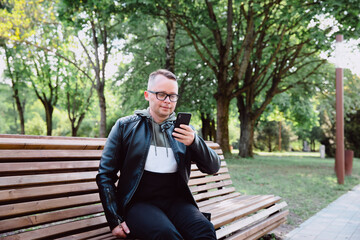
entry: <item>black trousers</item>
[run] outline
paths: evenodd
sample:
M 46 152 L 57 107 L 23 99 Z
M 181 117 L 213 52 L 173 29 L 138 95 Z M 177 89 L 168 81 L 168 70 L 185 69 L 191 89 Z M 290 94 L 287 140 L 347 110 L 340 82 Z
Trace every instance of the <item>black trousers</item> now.
M 177 174 L 161 174 L 146 172 L 146 170 L 132 202 L 127 210 L 125 219 L 130 231 L 129 237 L 143 239 L 154 239 L 175 240 L 180 239 L 191 240 L 195 239 L 208 240 L 215 240 L 216 236 L 214 227 L 210 221 L 200 212 L 198 208 L 184 198 L 184 192 L 182 188 L 177 185 L 178 179 Z
M 128 211 L 126 218 L 126 222 L 131 232 L 130 236 L 135 238 L 146 239 L 159 239 L 170 240 L 183 239 L 187 240 L 198 239 L 216 239 L 214 227 L 195 206 L 185 201 L 180 200 L 178 201 L 161 201 L 155 203 L 153 202 L 140 202 L 134 203 Z

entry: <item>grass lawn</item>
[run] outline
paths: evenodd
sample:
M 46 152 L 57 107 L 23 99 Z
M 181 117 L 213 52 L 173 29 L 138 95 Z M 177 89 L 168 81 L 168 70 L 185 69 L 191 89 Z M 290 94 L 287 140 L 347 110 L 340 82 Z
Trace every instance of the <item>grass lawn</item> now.
M 292 152 L 284 153 L 263 153 L 259 152 L 252 158 L 240 158 L 235 155 L 226 158 L 234 187 L 241 193 L 249 195 L 264 194 L 271 194 L 280 196 L 288 203 L 290 212 L 288 219 L 288 223 L 292 228 L 296 227 L 301 223 L 322 209 L 342 195 L 360 183 L 360 159 L 354 158 L 353 165 L 352 176 L 346 177 L 344 186 L 337 184 L 337 178 L 334 172 L 334 158 L 321 159 L 319 153 L 296 153 Z

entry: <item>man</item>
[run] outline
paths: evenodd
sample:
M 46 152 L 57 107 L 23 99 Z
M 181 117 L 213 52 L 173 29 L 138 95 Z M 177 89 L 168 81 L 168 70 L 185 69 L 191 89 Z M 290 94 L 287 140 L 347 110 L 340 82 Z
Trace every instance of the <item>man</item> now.
M 191 127 L 183 124 L 178 128 L 174 129 L 175 109 L 178 98 L 178 86 L 175 75 L 169 71 L 161 69 L 150 74 L 148 84 L 148 90 L 144 92 L 145 99 L 150 102 L 148 110 L 135 111 L 134 115 L 119 119 L 113 127 L 105 145 L 100 163 L 97 179 L 100 195 L 106 217 L 113 235 L 122 238 L 130 237 L 144 239 L 216 239 L 214 227 L 199 210 L 187 184 L 191 168 L 191 161 L 195 162 L 200 170 L 209 174 L 216 173 L 220 167 L 220 160 L 217 154 L 207 146 Z M 114 182 L 119 181 L 116 188 Z M 116 175 L 120 171 L 120 178 Z

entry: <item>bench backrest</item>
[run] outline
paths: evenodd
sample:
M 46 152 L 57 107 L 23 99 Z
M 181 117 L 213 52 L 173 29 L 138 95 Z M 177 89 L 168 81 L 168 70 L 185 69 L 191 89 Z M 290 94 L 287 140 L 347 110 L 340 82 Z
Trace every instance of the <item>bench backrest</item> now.
M 47 239 L 52 238 L 79 239 L 89 235 L 96 236 L 109 232 L 99 197 L 95 179 L 101 155 L 106 139 L 59 137 L 21 136 L 11 135 L 0 135 L 0 238 L 9 239 Z M 218 173 L 210 176 L 202 173 L 193 164 L 189 186 L 200 207 L 204 209 L 210 204 L 239 195 L 231 185 L 230 176 L 224 160 Z M 218 144 L 211 142 L 207 142 L 208 146 L 214 149 L 223 158 L 221 150 Z

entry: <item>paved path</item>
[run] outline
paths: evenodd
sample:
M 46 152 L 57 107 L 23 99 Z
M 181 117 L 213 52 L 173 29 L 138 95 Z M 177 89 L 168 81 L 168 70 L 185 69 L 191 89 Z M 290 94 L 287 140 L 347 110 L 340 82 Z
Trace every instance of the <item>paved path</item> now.
M 352 240 L 360 240 L 360 184 L 353 188 L 353 189 L 330 204 L 325 208 L 310 218 L 295 229 L 286 235 L 285 240 L 300 240 L 304 239 L 309 240 L 343 240 L 347 239 Z

